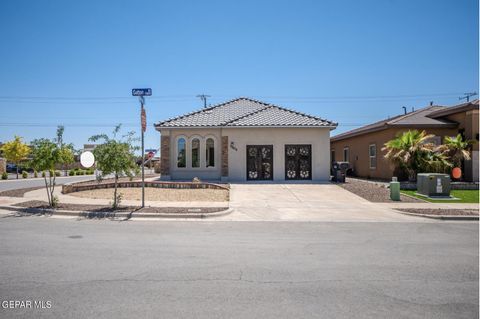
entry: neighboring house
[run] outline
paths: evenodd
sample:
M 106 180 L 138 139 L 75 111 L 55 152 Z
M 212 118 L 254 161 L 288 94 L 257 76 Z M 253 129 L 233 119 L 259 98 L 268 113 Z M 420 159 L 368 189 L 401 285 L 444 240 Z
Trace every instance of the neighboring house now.
M 400 172 L 396 171 L 391 163 L 384 158 L 385 152 L 381 150 L 386 142 L 394 138 L 398 134 L 410 130 L 424 130 L 429 134 L 435 135 L 433 142 L 439 145 L 443 142 L 444 136 L 456 136 L 459 132 L 464 138 L 476 140 L 472 154 L 472 160 L 464 163 L 464 178 L 468 181 L 478 181 L 479 145 L 479 100 L 450 107 L 440 106 L 431 106 L 402 115 L 397 116 L 337 135 L 331 138 L 331 161 L 347 161 L 351 163 L 353 174 L 360 177 L 389 180 L 393 176 L 401 176 Z
M 330 121 L 270 104 L 247 98 L 238 98 L 233 100 L 154 124 L 156 129 L 161 133 L 161 180 L 190 180 L 195 177 L 210 180 L 235 181 L 268 180 L 272 181 L 303 180 L 328 181 L 330 176 L 329 150 L 330 146 L 330 131 L 336 128 L 337 124 Z

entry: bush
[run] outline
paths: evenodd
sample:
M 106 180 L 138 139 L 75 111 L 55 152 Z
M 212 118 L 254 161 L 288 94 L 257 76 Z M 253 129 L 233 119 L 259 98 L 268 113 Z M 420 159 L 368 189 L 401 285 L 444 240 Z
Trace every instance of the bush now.
M 61 172 L 59 171 L 55 171 L 55 176 L 57 177 L 61 176 Z
M 68 175 L 71 176 L 75 176 L 76 174 L 77 173 L 73 170 L 70 170 Z
M 38 173 L 35 169 L 34 172 L 34 178 L 38 178 Z
M 94 174 L 94 170 L 92 169 L 88 169 L 87 171 L 86 169 L 86 174 L 89 175 L 93 175 Z
M 49 170 L 49 176 L 53 177 L 55 173 L 54 170 Z
M 47 176 L 46 175 L 45 171 L 42 171 L 42 176 L 43 178 Z
M 23 171 L 22 174 L 22 178 L 26 179 L 27 177 L 28 179 L 28 175 L 27 171 Z
M 78 170 L 76 173 L 77 176 L 81 175 L 85 175 L 85 171 L 83 170 Z
M 8 174 L 5 172 L 1 174 L 3 175 L 1 176 L 2 180 L 7 180 L 8 178 Z

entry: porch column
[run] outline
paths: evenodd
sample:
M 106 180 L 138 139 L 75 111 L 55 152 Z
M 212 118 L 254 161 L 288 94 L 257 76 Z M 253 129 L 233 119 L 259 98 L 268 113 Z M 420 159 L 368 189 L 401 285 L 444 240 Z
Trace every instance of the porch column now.
M 221 180 L 224 181 L 228 180 L 228 151 L 229 147 L 228 142 L 228 136 L 222 136 L 221 139 Z
M 169 180 L 170 178 L 170 135 L 168 131 L 163 131 L 162 129 L 161 136 L 161 144 L 160 163 L 160 167 L 161 179 L 164 180 Z

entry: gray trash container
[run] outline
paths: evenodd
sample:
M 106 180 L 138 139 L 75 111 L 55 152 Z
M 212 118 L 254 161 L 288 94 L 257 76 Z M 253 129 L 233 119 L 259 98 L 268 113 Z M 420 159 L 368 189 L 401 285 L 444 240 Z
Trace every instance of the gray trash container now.
M 332 167 L 333 182 L 334 181 L 340 183 L 345 183 L 346 173 L 350 166 L 349 162 L 333 162 Z

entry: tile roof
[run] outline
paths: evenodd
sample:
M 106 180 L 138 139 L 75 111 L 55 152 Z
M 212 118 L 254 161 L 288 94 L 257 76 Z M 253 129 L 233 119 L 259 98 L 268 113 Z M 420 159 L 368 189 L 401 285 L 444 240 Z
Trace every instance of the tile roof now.
M 155 126 L 157 129 L 161 128 L 204 127 L 271 127 L 275 126 L 290 127 L 325 127 L 334 128 L 338 125 L 333 122 L 271 104 L 243 97 L 229 101 L 180 116 L 156 123 Z
M 457 123 L 442 119 L 431 118 L 430 115 L 446 108 L 442 106 L 430 106 L 405 114 L 396 116 L 392 118 L 382 120 L 365 126 L 342 133 L 332 137 L 330 141 L 337 141 L 355 136 L 373 132 L 383 130 L 392 127 L 453 127 L 457 126 Z

